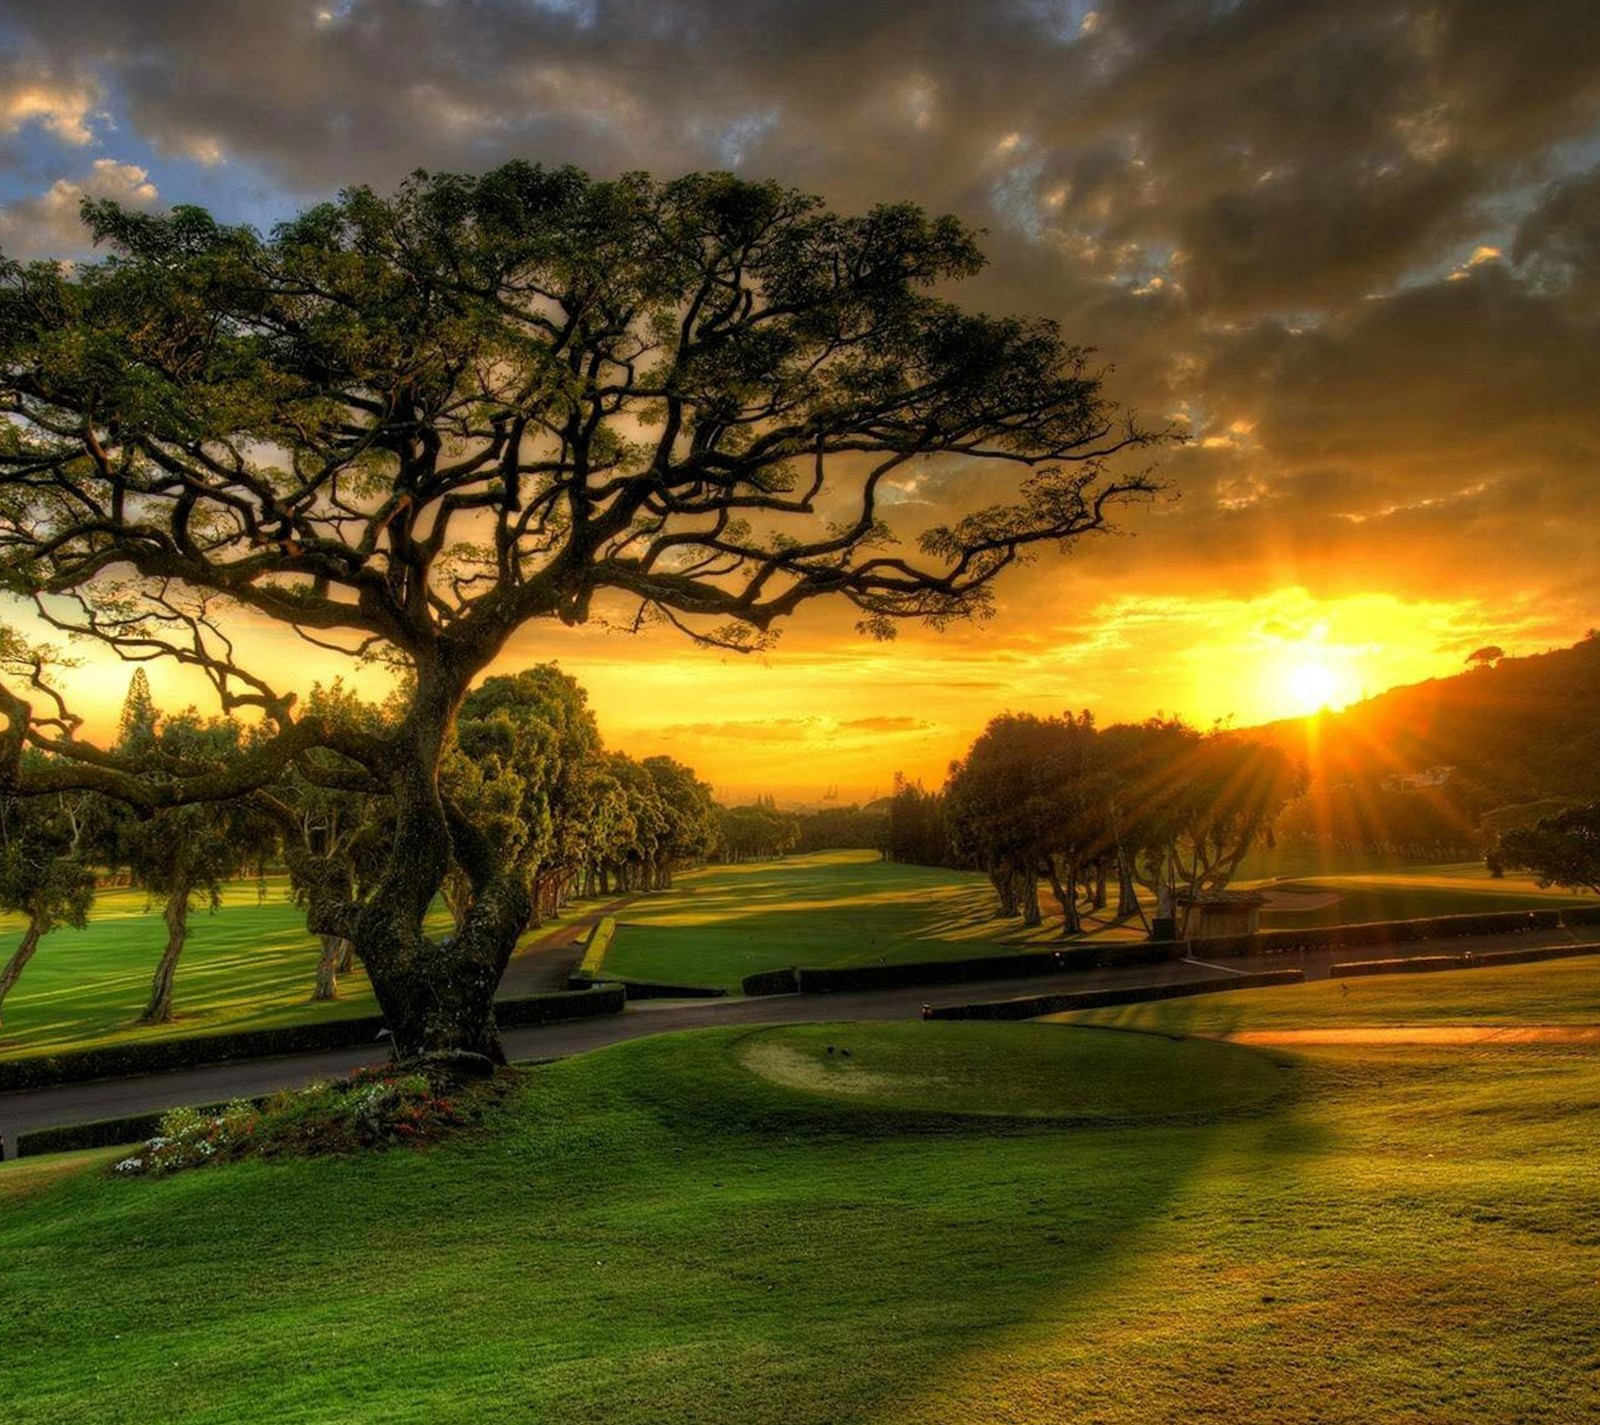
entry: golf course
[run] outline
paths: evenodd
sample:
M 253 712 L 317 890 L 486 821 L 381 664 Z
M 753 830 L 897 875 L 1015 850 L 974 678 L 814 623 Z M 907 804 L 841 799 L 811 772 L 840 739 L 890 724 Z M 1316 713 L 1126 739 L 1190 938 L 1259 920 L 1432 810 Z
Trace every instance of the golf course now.
M 796 965 L 823 967 L 948 959 L 1057 948 L 1062 942 L 1050 897 L 1044 897 L 1045 924 L 1031 930 L 995 915 L 993 891 L 979 873 L 889 863 L 873 851 L 830 851 L 684 872 L 670 891 L 638 895 L 617 912 L 617 928 L 603 961 L 603 973 L 633 979 L 738 990 L 744 975 Z M 101 891 L 86 928 L 53 931 L 4 1004 L 0 1058 L 102 1047 L 126 1042 L 272 1027 L 373 1013 L 376 1006 L 360 966 L 340 980 L 338 1000 L 311 1001 L 319 948 L 283 878 L 228 882 L 217 912 L 196 907 L 178 974 L 174 1022 L 149 1026 L 137 1022 L 165 936 L 159 910 L 143 890 Z M 1493 879 L 1476 863 L 1441 866 L 1386 864 L 1357 856 L 1321 856 L 1293 846 L 1251 855 L 1239 883 L 1271 891 L 1264 927 L 1309 925 L 1584 903 L 1582 897 L 1538 888 L 1526 874 Z M 577 901 L 523 939 L 528 946 L 575 940 L 599 902 Z M 1140 921 L 1115 923 L 1106 912 L 1085 912 L 1086 941 L 1137 939 L 1145 933 Z M 437 932 L 449 926 L 448 912 L 438 903 L 428 923 Z M 4 917 L 0 934 L 16 935 L 18 919 Z
M 119 1150 L 26 1160 L 0 1168 L 0 1386 L 12 1421 L 307 1421 L 339 1418 L 336 1402 L 359 1397 L 364 1418 L 422 1422 L 490 1420 L 831 1422 L 1583 1420 L 1600 1410 L 1592 1125 L 1600 1100 L 1595 1047 L 1550 1037 L 1460 1045 L 1342 1043 L 1297 1049 L 1227 1042 L 1252 1032 L 1316 1026 L 1600 1025 L 1594 959 L 1510 968 L 1238 992 L 1016 1025 L 917 1023 L 725 1029 L 661 1035 L 527 1070 L 480 1127 L 425 1150 L 215 1165 L 167 1179 L 120 1179 L 107 1171 Z

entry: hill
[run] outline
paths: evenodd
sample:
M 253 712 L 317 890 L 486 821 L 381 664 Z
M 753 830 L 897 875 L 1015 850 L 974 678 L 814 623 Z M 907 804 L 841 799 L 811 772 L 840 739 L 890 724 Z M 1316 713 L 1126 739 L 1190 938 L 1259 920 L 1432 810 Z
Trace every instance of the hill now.
M 1486 833 L 1547 812 L 1559 805 L 1600 798 L 1600 641 L 1593 632 L 1576 646 L 1477 667 L 1454 676 L 1391 689 L 1337 713 L 1270 724 L 1261 730 L 1307 763 L 1313 782 L 1311 794 L 1285 818 L 1288 831 L 1316 831 L 1333 840 L 1430 849 L 1478 845 Z

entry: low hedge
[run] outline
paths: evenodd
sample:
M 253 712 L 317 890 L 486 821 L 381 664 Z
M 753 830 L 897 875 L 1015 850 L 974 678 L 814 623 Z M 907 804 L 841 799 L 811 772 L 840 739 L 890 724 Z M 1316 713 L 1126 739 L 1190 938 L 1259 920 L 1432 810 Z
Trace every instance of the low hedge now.
M 1600 924 L 1600 903 L 1578 907 L 1569 907 L 1561 911 L 1561 924 L 1565 927 L 1590 926 Z
M 1330 976 L 1339 978 L 1398 973 L 1416 973 L 1471 968 L 1475 961 L 1471 954 L 1449 955 L 1401 957 L 1377 960 L 1338 963 L 1330 966 Z
M 709 998 L 724 997 L 728 992 L 725 988 L 638 980 L 607 976 L 603 983 L 621 986 L 628 1000 L 675 998 Z M 594 982 L 575 972 L 567 981 L 569 991 L 583 990 L 590 987 Z
M 790 968 L 758 972 L 744 977 L 741 982 L 741 992 L 747 996 L 779 995 L 795 993 L 799 990 L 798 969 Z
M 624 1011 L 626 997 L 621 986 L 614 983 L 602 983 L 574 992 L 558 992 L 497 1001 L 495 1005 L 496 1022 L 502 1028 L 525 1028 L 617 1013 Z
M 616 930 L 616 919 L 611 916 L 604 916 L 595 924 L 587 940 L 584 954 L 575 974 L 591 982 L 600 979 L 604 959 Z
M 223 1063 L 356 1047 L 378 1042 L 385 1025 L 381 1016 L 372 1015 L 271 1028 L 143 1042 L 0 1061 L 0 1092 L 22 1091 L 99 1079 L 131 1077 Z M 575 994 L 551 994 L 496 1001 L 496 1020 L 502 1028 L 519 1028 L 623 1011 L 626 999 L 620 987 L 604 985 Z
M 15 1156 L 19 1158 L 54 1153 L 136 1144 L 152 1138 L 159 1129 L 161 1121 L 171 1108 L 151 1112 L 25 1131 L 16 1136 Z M 226 1105 L 218 1103 L 200 1107 L 198 1111 L 208 1113 L 219 1112 Z
M 1574 945 L 1540 947 L 1495 951 L 1474 952 L 1470 958 L 1474 966 L 1489 966 L 1524 963 L 1595 955 L 1600 954 L 1600 942 Z
M 1561 928 L 1563 912 L 1554 909 L 1475 913 L 1378 922 L 1259 931 L 1253 934 L 1207 938 L 1190 942 L 1190 953 L 1196 957 L 1245 957 L 1463 937 L 1477 935 L 1517 933 Z
M 1032 977 L 1090 971 L 1121 965 L 1156 964 L 1179 958 L 1187 947 L 1180 941 L 1127 941 L 1102 944 L 1076 944 L 1056 949 L 1016 954 L 933 961 L 858 965 L 814 969 L 802 968 L 795 972 L 800 993 L 830 993 Z
M 1184 997 L 1225 991 L 1305 982 L 1305 973 L 1300 970 L 1276 970 L 1157 985 L 1129 986 L 1089 991 L 1050 993 L 1005 1000 L 929 1008 L 924 1011 L 924 1018 L 946 1020 L 1012 1020 L 1029 1019 L 1054 1013 Z
M 1402 973 L 1490 967 L 1596 955 L 1600 953 L 1600 942 L 1576 945 L 1552 946 L 1492 951 L 1464 952 L 1460 955 L 1401 957 L 1383 960 L 1341 963 L 1330 967 L 1330 977 L 1344 977 L 1390 973 Z

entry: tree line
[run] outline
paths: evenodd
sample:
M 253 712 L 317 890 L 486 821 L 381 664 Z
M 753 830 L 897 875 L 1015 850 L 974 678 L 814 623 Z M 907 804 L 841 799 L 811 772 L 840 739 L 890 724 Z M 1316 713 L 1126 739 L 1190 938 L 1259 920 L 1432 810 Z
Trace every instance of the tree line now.
M 1171 717 L 1099 728 L 1088 711 L 1054 718 L 1008 713 L 992 719 L 935 794 L 913 784 L 898 784 L 890 812 L 889 852 L 896 860 L 982 869 L 994 887 L 999 914 L 1020 917 L 1026 926 L 1042 925 L 1041 882 L 1057 903 L 1063 936 L 1081 932 L 1083 909 L 1107 910 L 1114 889 L 1116 919 L 1139 919 L 1157 936 L 1182 934 L 1188 909 L 1223 890 L 1251 847 L 1270 837 L 1276 817 L 1304 787 L 1304 772 L 1274 745 L 1222 728 L 1205 734 Z
M 86 924 L 98 884 L 125 877 L 160 906 L 166 935 L 140 1022 L 161 1023 L 173 1018 L 175 979 L 195 906 L 219 907 L 224 884 L 243 875 L 286 871 L 294 894 L 304 904 L 314 888 L 305 871 L 341 878 L 346 894 L 360 896 L 381 873 L 397 826 L 393 798 L 342 781 L 333 757 L 313 751 L 269 785 L 235 798 L 174 806 L 142 817 L 122 801 L 87 791 L 0 799 L 0 908 L 23 917 L 24 933 L 0 975 L 0 1006 L 51 929 Z M 722 809 L 692 769 L 668 756 L 637 758 L 605 748 L 582 686 L 552 664 L 486 679 L 464 701 L 439 777 L 452 803 L 520 870 L 532 888 L 525 928 L 536 928 L 573 899 L 667 889 L 675 869 L 723 854 L 746 855 L 748 839 L 732 832 L 743 809 Z M 155 705 L 143 668 L 134 673 L 110 753 L 142 766 L 152 781 L 228 766 L 247 756 L 260 732 L 231 717 L 203 718 L 192 709 L 166 715 Z M 368 736 L 379 733 L 403 714 L 404 688 L 382 704 L 369 703 L 338 682 L 310 694 L 310 711 Z M 324 934 L 312 999 L 337 998 L 339 977 L 353 966 L 353 946 L 341 937 Z M 458 931 L 471 914 L 475 889 L 465 867 L 451 863 L 440 892 Z M 47 755 L 27 753 L 34 771 L 47 771 Z

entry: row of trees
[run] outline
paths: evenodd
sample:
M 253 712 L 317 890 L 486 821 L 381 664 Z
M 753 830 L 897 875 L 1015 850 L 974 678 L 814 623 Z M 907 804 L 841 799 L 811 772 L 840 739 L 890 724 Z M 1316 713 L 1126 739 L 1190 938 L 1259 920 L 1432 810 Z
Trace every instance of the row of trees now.
M 340 777 L 332 758 L 311 752 L 301 765 L 249 795 L 176 806 L 142 817 L 118 800 L 83 791 L 0 800 L 0 907 L 25 917 L 23 939 L 0 975 L 0 1008 L 45 934 L 58 925 L 84 925 L 98 877 L 123 872 L 160 903 L 167 934 L 142 1019 L 153 1023 L 171 1020 L 175 977 L 195 904 L 218 905 L 225 882 L 251 871 L 264 878 L 269 866 L 287 866 L 295 893 L 307 902 L 323 878 L 337 877 L 346 895 L 359 896 L 381 875 L 396 820 L 392 797 Z M 665 889 L 676 866 L 707 859 L 723 844 L 725 814 L 690 768 L 664 755 L 639 760 L 605 749 L 581 686 L 551 664 L 488 679 L 466 698 L 440 776 L 447 795 L 487 840 L 518 867 L 532 889 L 527 925 L 536 926 L 573 897 Z M 160 781 L 206 765 L 222 772 L 248 756 L 258 734 L 230 718 L 203 719 L 192 710 L 166 717 L 156 708 L 142 668 L 134 674 L 111 753 L 142 765 L 145 777 Z M 366 703 L 338 683 L 312 692 L 311 710 L 361 735 L 378 735 L 398 717 L 403 693 L 382 706 Z M 313 999 L 334 998 L 339 975 L 350 969 L 354 948 L 341 936 L 324 934 Z M 469 869 L 452 861 L 441 887 L 458 931 L 471 917 L 475 892 Z M 48 771 L 47 758 L 31 754 L 37 771 Z
M 986 872 L 995 888 L 1001 915 L 1020 915 L 1027 926 L 1043 923 L 1038 887 L 1044 880 L 1059 905 L 1064 936 L 1081 930 L 1081 904 L 1105 908 L 1115 884 L 1117 918 L 1146 917 L 1139 889 L 1154 897 L 1155 934 L 1181 933 L 1180 912 L 1224 888 L 1251 846 L 1270 835 L 1275 817 L 1303 787 L 1303 773 L 1277 748 L 1224 729 L 1204 734 L 1175 719 L 1099 728 L 1086 711 L 1078 716 L 1044 718 L 1010 713 L 993 719 L 963 759 L 954 765 L 939 804 L 953 857 Z M 931 838 L 926 812 L 936 799 L 904 788 L 906 826 Z

